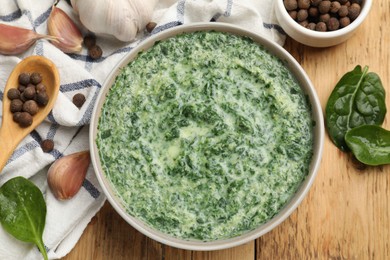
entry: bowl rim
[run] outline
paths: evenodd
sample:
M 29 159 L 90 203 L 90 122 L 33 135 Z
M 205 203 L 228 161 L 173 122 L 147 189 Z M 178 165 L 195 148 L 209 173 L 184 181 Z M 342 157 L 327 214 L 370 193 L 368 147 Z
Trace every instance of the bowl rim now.
M 318 96 L 309 78 L 303 69 L 299 64 L 289 53 L 276 43 L 257 34 L 237 26 L 224 23 L 209 23 L 195 23 L 187 25 L 183 25 L 168 29 L 151 36 L 142 42 L 130 52 L 118 63 L 107 77 L 101 89 L 96 101 L 92 114 L 89 132 L 89 140 L 92 165 L 99 183 L 108 200 L 118 214 L 128 223 L 133 227 L 145 235 L 163 244 L 181 249 L 203 251 L 224 249 L 238 246 L 258 238 L 271 230 L 288 218 L 293 211 L 297 208 L 307 194 L 314 181 L 320 166 L 323 149 L 324 137 L 324 127 L 322 110 Z M 294 75 L 307 96 L 309 97 L 312 110 L 312 118 L 316 124 L 313 129 L 314 141 L 313 155 L 309 172 L 305 179 L 287 204 L 270 220 L 253 230 L 232 238 L 206 242 L 180 239 L 163 233 L 148 226 L 141 221 L 127 214 L 120 203 L 120 198 L 116 196 L 104 174 L 101 167 L 98 151 L 96 144 L 97 125 L 101 112 L 101 108 L 106 96 L 121 68 L 125 66 L 132 60 L 136 58 L 138 53 L 144 51 L 153 46 L 155 42 L 169 38 L 182 33 L 190 33 L 197 31 L 212 31 L 225 32 L 241 36 L 250 37 L 253 41 L 262 46 L 275 56 L 279 57 Z
M 372 0 L 363 0 L 362 5 L 361 11 L 358 17 L 347 26 L 343 28 L 333 31 L 328 31 L 324 32 L 314 31 L 306 28 L 300 25 L 294 20 L 293 20 L 284 6 L 283 0 L 277 0 L 275 3 L 281 14 L 285 18 L 285 22 L 289 24 L 293 29 L 301 34 L 305 35 L 306 37 L 310 37 L 322 39 L 330 39 L 337 38 L 350 33 L 356 30 L 366 18 L 371 8 L 372 4 Z

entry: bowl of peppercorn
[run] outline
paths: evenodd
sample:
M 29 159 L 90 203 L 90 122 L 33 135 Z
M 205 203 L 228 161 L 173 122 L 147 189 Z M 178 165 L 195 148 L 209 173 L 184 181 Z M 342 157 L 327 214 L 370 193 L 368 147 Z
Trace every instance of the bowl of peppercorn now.
M 303 44 L 314 47 L 327 47 L 339 44 L 350 38 L 366 18 L 371 8 L 372 0 L 336 0 L 332 1 L 326 0 L 277 0 L 275 3 L 275 13 L 280 25 L 287 34 L 295 40 Z

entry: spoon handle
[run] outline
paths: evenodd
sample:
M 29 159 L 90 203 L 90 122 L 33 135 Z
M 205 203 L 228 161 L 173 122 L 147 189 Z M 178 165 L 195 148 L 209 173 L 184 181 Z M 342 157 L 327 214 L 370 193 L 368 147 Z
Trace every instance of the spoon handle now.
M 13 153 L 14 149 L 16 148 L 18 144 L 21 140 L 19 140 L 18 135 L 14 135 L 16 134 L 12 132 L 12 129 L 4 125 L 0 128 L 0 173 L 1 173 L 7 162 Z

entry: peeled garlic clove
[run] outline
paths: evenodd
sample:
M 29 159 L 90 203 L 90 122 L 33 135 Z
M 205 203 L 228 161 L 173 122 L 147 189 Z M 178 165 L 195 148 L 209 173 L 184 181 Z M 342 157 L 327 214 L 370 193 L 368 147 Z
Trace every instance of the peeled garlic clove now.
M 83 38 L 81 33 L 79 29 L 66 13 L 62 10 L 53 5 L 52 10 L 48 19 L 48 31 L 50 35 L 58 38 L 58 41 L 52 41 L 53 45 L 54 45 L 61 50 L 66 53 L 73 53 L 80 52 L 82 48 L 82 44 Z
M 51 166 L 48 171 L 48 175 L 47 179 L 49 187 L 56 198 L 62 200 L 70 199 L 79 191 L 86 176 L 87 170 L 89 166 L 90 162 L 90 155 L 89 151 L 84 151 L 65 156 L 55 161 Z
M 21 53 L 25 51 L 29 48 L 39 39 L 46 38 L 50 39 L 55 40 L 55 37 L 39 34 L 31 30 L 14 26 L 4 24 L 0 24 L 0 53 L 6 55 L 16 55 Z

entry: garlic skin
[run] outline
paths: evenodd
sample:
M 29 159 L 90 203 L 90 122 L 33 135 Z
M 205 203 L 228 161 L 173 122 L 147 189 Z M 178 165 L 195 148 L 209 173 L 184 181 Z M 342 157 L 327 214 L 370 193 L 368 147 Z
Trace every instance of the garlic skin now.
M 135 40 L 135 38 L 138 32 L 144 30 L 146 24 L 150 21 L 154 8 L 157 3 L 157 0 L 70 0 L 75 11 L 78 12 L 81 23 L 89 30 L 97 34 L 110 35 L 121 41 L 128 42 Z
M 51 166 L 48 171 L 47 181 L 50 189 L 55 197 L 60 200 L 64 200 L 71 199 L 80 189 L 86 176 L 89 165 L 91 160 L 89 151 L 83 151 L 77 153 L 71 154 L 63 157 L 55 161 Z
M 37 40 L 42 39 L 50 39 L 56 41 L 55 37 L 39 34 L 31 30 L 14 26 L 4 24 L 0 24 L 0 54 L 7 55 L 16 55 L 22 53 L 32 46 Z
M 61 50 L 66 53 L 74 53 L 82 51 L 82 46 L 83 38 L 81 33 L 79 29 L 66 13 L 62 10 L 54 5 L 53 4 L 52 10 L 48 19 L 48 29 L 49 35 L 54 36 L 59 40 L 51 43 Z

